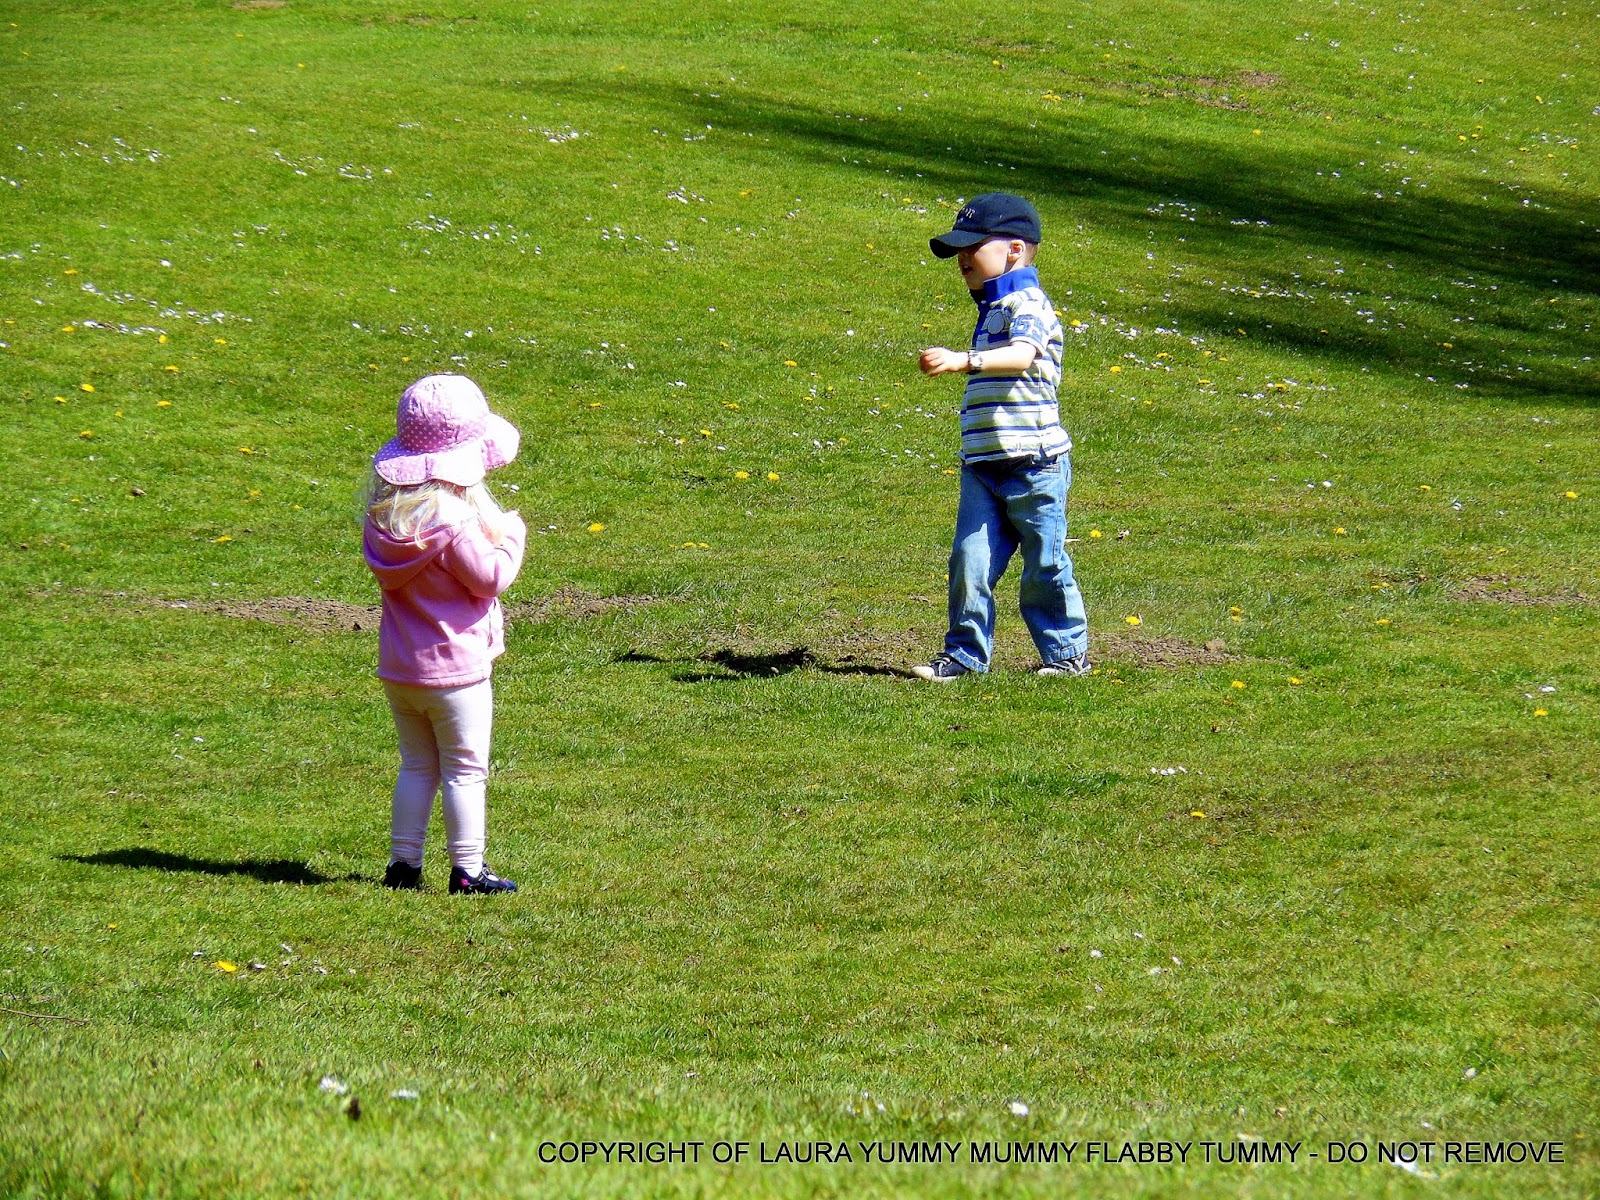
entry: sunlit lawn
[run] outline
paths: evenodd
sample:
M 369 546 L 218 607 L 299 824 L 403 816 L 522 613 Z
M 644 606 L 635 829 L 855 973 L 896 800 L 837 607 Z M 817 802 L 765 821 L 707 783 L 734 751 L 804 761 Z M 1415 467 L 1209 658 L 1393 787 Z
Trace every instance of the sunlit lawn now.
M 0 14 L 0 368 L 4 635 L 0 983 L 0 1191 L 8 1195 L 1587 1195 L 1597 1187 L 1596 886 L 1591 832 L 1600 773 L 1594 547 L 1597 269 L 1593 13 L 1551 5 L 1086 5 L 668 6 L 177 3 L 91 8 L 40 1 Z M 535 529 L 500 670 L 489 860 L 524 887 L 506 904 L 453 901 L 436 843 L 421 896 L 381 890 L 394 736 L 373 677 L 375 590 L 358 555 L 358 489 L 405 382 L 441 368 L 468 372 L 524 431 L 524 453 L 495 483 Z M 937 690 L 905 677 L 941 640 L 960 386 L 916 374 L 921 346 L 965 344 L 972 312 L 957 275 L 925 248 L 966 196 L 1001 188 L 1032 196 L 1046 221 L 1040 272 L 1070 331 L 1062 407 L 1074 439 L 1073 550 L 1090 608 L 1095 676 L 1040 681 L 1010 598 L 994 673 Z M 711 1163 L 710 1144 L 1139 1142 L 1301 1143 L 1295 1166 L 904 1165 Z M 1562 1143 L 1559 1165 L 1378 1164 L 1378 1140 Z M 700 1165 L 547 1165 L 539 1147 L 566 1139 L 704 1141 Z M 1337 1139 L 1372 1146 L 1366 1166 L 1305 1160 Z

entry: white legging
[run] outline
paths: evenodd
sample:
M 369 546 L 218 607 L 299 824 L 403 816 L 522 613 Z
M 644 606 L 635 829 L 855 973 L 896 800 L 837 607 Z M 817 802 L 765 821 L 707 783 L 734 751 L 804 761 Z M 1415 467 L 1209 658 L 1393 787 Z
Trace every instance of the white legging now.
M 493 706 L 491 682 L 487 680 L 455 688 L 428 688 L 383 681 L 399 736 L 401 765 L 392 798 L 391 859 L 420 867 L 434 796 L 442 789 L 445 827 L 451 865 L 475 876 L 483 871 L 486 819 L 486 785 L 489 769 Z

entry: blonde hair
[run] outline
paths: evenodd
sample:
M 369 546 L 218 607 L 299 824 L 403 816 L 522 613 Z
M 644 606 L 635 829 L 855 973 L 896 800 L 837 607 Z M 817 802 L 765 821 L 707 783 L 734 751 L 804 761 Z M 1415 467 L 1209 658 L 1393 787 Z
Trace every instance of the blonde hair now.
M 455 527 L 474 519 L 480 521 L 489 540 L 498 543 L 503 532 L 504 511 L 482 481 L 468 488 L 435 479 L 416 485 L 396 485 L 382 479 L 375 470 L 370 474 L 364 497 L 366 515 L 379 530 L 396 539 L 409 539 L 422 546 L 426 532 L 443 527 Z

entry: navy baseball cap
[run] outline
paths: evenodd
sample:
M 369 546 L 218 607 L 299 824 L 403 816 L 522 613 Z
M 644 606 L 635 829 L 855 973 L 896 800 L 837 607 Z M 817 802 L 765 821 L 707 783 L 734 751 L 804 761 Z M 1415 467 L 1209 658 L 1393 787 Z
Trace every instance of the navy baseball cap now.
M 934 255 L 941 258 L 950 258 L 960 250 L 975 246 L 993 237 L 1012 237 L 1036 244 L 1042 240 L 1041 222 L 1035 207 L 1022 197 L 1006 193 L 990 193 L 973 197 L 959 212 L 951 232 L 930 239 L 930 247 Z

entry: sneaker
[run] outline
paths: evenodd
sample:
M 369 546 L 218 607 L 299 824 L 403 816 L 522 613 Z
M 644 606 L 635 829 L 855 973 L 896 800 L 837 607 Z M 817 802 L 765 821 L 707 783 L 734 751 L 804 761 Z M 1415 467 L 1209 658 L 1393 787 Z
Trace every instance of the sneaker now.
M 395 861 L 388 864 L 383 881 L 385 887 L 395 889 L 415 890 L 420 889 L 421 868 L 401 861 Z
M 941 653 L 933 658 L 929 663 L 912 668 L 913 675 L 920 679 L 938 683 L 948 683 L 970 673 L 970 669 L 966 667 L 949 654 Z
M 1060 676 L 1080 676 L 1088 674 L 1092 667 L 1086 654 L 1080 654 L 1071 658 L 1046 663 L 1036 669 L 1036 675 L 1049 677 Z
M 462 894 L 473 895 L 484 894 L 513 893 L 517 891 L 517 886 L 513 881 L 497 876 L 486 864 L 475 878 L 456 866 L 451 869 L 448 889 L 450 894 Z

